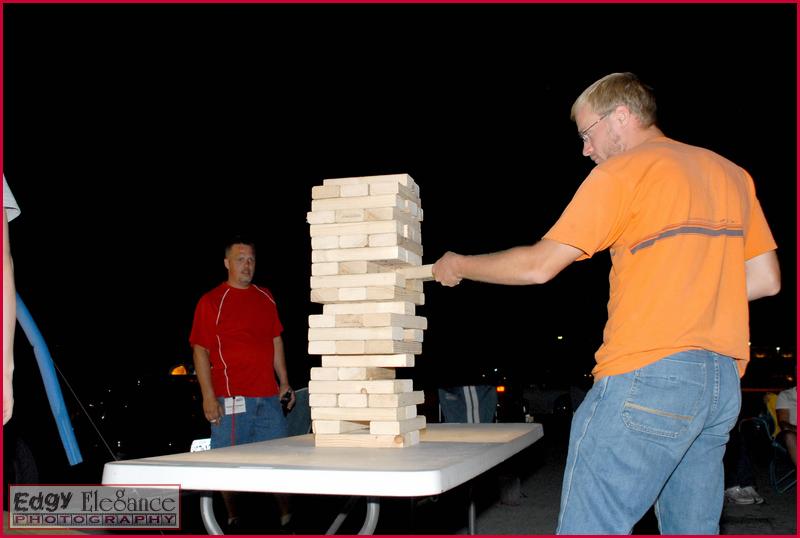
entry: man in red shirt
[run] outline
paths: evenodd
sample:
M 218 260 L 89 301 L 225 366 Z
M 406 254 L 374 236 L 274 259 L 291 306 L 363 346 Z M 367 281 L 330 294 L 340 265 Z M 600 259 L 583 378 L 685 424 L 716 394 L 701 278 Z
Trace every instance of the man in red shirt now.
M 281 333 L 283 329 L 272 294 L 265 288 L 252 284 L 255 267 L 255 246 L 253 242 L 237 237 L 226 244 L 224 264 L 228 272 L 228 280 L 202 296 L 196 307 L 190 339 L 197 378 L 201 388 L 205 416 L 211 422 L 211 449 L 278 438 L 287 436 L 287 423 L 281 407 L 280 397 L 288 398 L 287 408 L 294 406 L 295 396 L 289 384 Z M 231 495 L 225 491 L 224 496 L 229 515 L 229 524 L 233 524 L 237 518 Z M 278 499 L 282 515 L 282 525 L 290 518 L 285 496 Z

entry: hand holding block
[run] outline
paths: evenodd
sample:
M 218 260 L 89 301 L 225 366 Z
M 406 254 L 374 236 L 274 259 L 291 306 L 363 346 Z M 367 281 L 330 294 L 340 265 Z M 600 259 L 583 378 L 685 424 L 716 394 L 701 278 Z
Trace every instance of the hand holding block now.
M 397 272 L 406 279 L 417 279 L 425 281 L 433 280 L 432 268 L 434 264 L 429 264 L 425 265 L 399 268 L 398 267 Z

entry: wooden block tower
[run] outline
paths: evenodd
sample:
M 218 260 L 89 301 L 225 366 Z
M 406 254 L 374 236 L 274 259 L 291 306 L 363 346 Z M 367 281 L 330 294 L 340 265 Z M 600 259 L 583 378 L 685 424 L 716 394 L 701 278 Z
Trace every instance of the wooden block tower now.
M 414 367 L 414 355 L 420 353 L 427 319 L 415 315 L 415 306 L 425 304 L 421 278 L 430 271 L 421 266 L 422 254 L 420 223 L 422 219 L 418 187 L 408 174 L 328 179 L 312 189 L 312 208 L 307 215 L 312 245 L 311 302 L 324 304 L 322 314 L 309 316 L 308 354 L 321 355 L 321 367 L 312 368 L 309 385 L 309 400 L 316 447 L 406 447 L 419 443 L 419 430 L 425 427 L 425 417 L 417 415 L 416 406 L 424 401 L 424 391 L 413 391 L 412 380 L 396 379 L 395 367 Z

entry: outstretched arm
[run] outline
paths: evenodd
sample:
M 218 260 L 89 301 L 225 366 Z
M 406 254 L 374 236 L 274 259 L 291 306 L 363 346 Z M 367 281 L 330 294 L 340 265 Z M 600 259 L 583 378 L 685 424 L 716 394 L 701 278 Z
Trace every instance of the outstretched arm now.
M 583 252 L 578 248 L 548 239 L 543 239 L 533 245 L 516 247 L 495 253 L 470 256 L 461 255 L 451 252 L 446 253 L 433 265 L 433 273 L 435 280 L 446 286 L 455 286 L 465 279 L 496 284 L 519 285 L 541 284 L 550 280 L 579 257 Z

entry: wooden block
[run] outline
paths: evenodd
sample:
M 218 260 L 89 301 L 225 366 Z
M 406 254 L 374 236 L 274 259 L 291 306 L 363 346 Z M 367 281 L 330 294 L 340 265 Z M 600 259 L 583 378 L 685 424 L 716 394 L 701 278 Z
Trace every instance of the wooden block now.
M 368 241 L 367 246 L 371 247 L 394 246 L 399 246 L 420 256 L 423 256 L 423 247 L 419 244 L 408 239 L 398 234 L 372 234 L 368 236 Z
M 405 289 L 410 291 L 419 292 L 423 292 L 424 290 L 423 281 L 416 279 L 407 279 L 406 282 Z
M 368 395 L 368 407 L 403 407 L 412 405 L 416 405 L 424 403 L 424 391 L 414 391 L 405 393 L 391 394 L 372 394 Z
M 404 342 L 381 340 L 376 340 L 374 341 L 365 341 L 363 354 L 391 354 L 404 353 L 421 354 L 421 343 L 417 342 Z M 337 355 L 339 352 L 337 347 L 337 349 Z
M 408 379 L 395 380 L 353 381 L 309 381 L 308 388 L 310 394 L 328 394 L 332 393 L 339 394 L 393 394 L 413 391 L 413 381 Z
M 393 340 L 375 340 L 331 341 L 327 340 L 325 341 L 313 341 L 309 342 L 308 353 L 314 355 L 381 355 L 404 354 L 420 354 L 422 349 L 422 344 L 419 342 L 413 342 Z
M 377 221 L 327 224 L 317 225 L 311 225 L 309 230 L 311 237 L 326 236 L 336 236 L 356 234 L 368 234 L 394 233 L 406 236 L 407 231 L 412 225 L 399 220 L 386 220 L 384 221 Z
M 335 262 L 326 262 L 324 263 L 318 263 L 312 264 L 311 269 L 311 276 L 322 276 L 335 275 L 339 274 L 339 263 Z
M 391 368 L 379 368 L 357 367 L 343 367 L 336 369 L 338 372 L 338 380 L 370 380 L 391 379 L 395 379 L 396 375 L 395 369 Z
M 312 431 L 316 434 L 336 434 L 364 430 L 365 433 L 368 432 L 368 424 L 341 420 L 314 420 L 312 423 Z
M 338 395 L 334 394 L 309 394 L 309 407 L 338 407 Z
M 413 315 L 415 312 L 415 304 L 409 301 L 387 301 L 385 302 L 346 303 L 340 304 L 325 304 L 323 307 L 323 314 L 328 315 L 351 314 L 379 313 L 393 313 L 407 315 Z
M 308 354 L 315 355 L 328 355 L 337 354 L 336 342 L 332 341 L 314 341 L 308 343 Z
M 335 210 L 332 219 L 327 214 L 323 217 L 319 217 L 319 222 L 312 222 L 316 224 L 347 223 L 397 220 L 407 223 L 418 223 L 422 220 L 420 215 L 413 216 L 399 207 L 384 207 L 380 208 L 356 208 Z
M 308 323 L 310 328 L 336 327 L 336 320 L 337 316 L 333 315 L 310 315 L 308 318 Z
M 368 184 L 354 184 L 352 185 L 343 185 L 339 186 L 340 192 L 340 197 L 355 197 L 370 196 L 370 190 Z M 331 187 L 335 187 L 335 185 L 327 185 Z M 384 194 L 392 194 L 390 193 L 381 193 Z
M 312 187 L 312 200 L 319 199 L 331 198 L 335 198 L 340 196 L 340 185 L 322 185 Z M 389 194 L 388 192 L 381 194 Z
M 414 217 L 421 215 L 422 210 L 417 203 L 411 200 L 403 199 L 403 205 L 401 211 L 409 214 Z
M 406 338 L 404 334 L 405 330 L 400 327 L 370 327 L 366 328 L 309 328 L 308 333 L 308 341 L 317 341 L 332 340 L 336 341 L 349 340 L 398 340 L 402 341 Z
M 315 237 L 311 239 L 311 243 L 312 249 L 317 250 L 336 249 L 340 248 L 339 236 L 321 236 L 319 237 Z
M 432 268 L 434 264 L 429 264 L 425 265 L 409 267 L 399 269 L 396 271 L 407 279 L 419 279 L 427 281 L 429 280 L 433 280 Z
M 323 355 L 321 358 L 321 363 L 323 367 L 413 367 L 415 364 L 415 358 L 413 354 L 395 354 L 393 355 Z
M 369 185 L 369 195 L 393 194 L 397 194 L 407 199 L 411 200 L 420 205 L 419 193 L 399 183 L 382 182 L 384 183 L 373 183 Z
M 404 302 L 409 302 L 420 305 L 424 304 L 425 293 L 408 290 L 404 288 L 393 286 L 371 286 L 369 287 L 337 288 L 320 288 L 312 289 L 310 293 L 310 298 L 311 302 L 326 304 L 346 302 L 375 302 L 379 301 Z
M 307 223 L 312 224 L 321 224 L 336 223 L 336 211 L 320 211 L 318 212 L 307 212 L 307 218 L 306 216 Z
M 315 380 L 321 380 L 334 381 L 339 379 L 338 368 L 312 367 L 310 370 L 310 379 Z
M 356 274 L 375 273 L 385 271 L 384 267 L 374 262 L 361 260 L 349 261 L 338 262 L 338 270 L 337 274 L 341 275 Z
M 390 313 L 370 313 L 360 315 L 364 327 L 374 327 L 391 326 L 412 329 L 427 329 L 427 318 L 419 316 L 412 316 Z M 335 314 L 334 319 L 335 326 L 338 326 L 340 316 Z
M 357 287 L 380 286 L 390 286 L 405 287 L 405 278 L 395 272 L 385 272 L 381 273 L 353 274 L 345 274 L 319 277 L 313 276 L 310 279 L 310 285 L 312 289 L 323 288 L 340 288 Z
M 425 416 L 417 416 L 410 419 L 395 421 L 371 421 L 369 430 L 370 434 L 379 435 L 393 435 L 404 434 L 408 432 L 423 429 L 426 425 Z
M 369 242 L 367 234 L 351 234 L 349 235 L 344 235 L 338 236 L 338 242 L 338 247 L 342 249 L 347 248 L 356 248 L 367 247 Z M 337 236 L 330 236 L 333 237 L 337 237 Z
M 424 338 L 424 332 L 419 329 L 404 329 L 404 335 L 403 340 L 407 342 L 423 342 Z M 324 328 L 319 330 L 325 330 Z
M 311 416 L 312 420 L 336 420 L 359 421 L 390 421 L 410 419 L 417 415 L 416 405 L 396 408 L 375 408 L 365 407 L 361 408 L 349 407 L 324 408 L 314 407 L 311 408 Z
M 386 195 L 366 196 L 360 196 L 345 198 L 332 198 L 313 200 L 311 207 L 311 212 L 349 209 L 393 208 L 398 208 L 403 212 L 410 212 L 409 206 L 414 204 L 398 195 L 390 194 Z
M 403 448 L 415 445 L 419 443 L 419 430 L 399 435 L 376 435 L 365 433 L 321 434 L 314 435 L 315 447 L 324 447 L 329 448 L 340 447 L 363 448 Z
M 339 303 L 339 290 L 336 288 L 322 288 L 320 289 L 315 289 L 311 290 L 310 295 L 310 300 L 311 302 L 327 304 L 328 303 Z
M 335 262 L 363 260 L 368 261 L 380 261 L 403 262 L 409 265 L 421 265 L 421 256 L 402 247 L 396 246 L 389 247 L 372 247 L 318 250 L 312 250 L 312 263 Z
M 342 355 L 361 355 L 366 353 L 366 341 L 361 340 L 357 341 L 335 341 L 336 350 L 335 353 Z
M 341 178 L 329 178 L 323 180 L 323 185 L 341 185 L 364 184 L 385 183 L 398 183 L 412 190 L 415 194 L 419 195 L 419 188 L 409 174 L 387 174 L 385 175 L 365 176 L 361 176 Z
M 368 405 L 368 394 L 339 394 L 337 397 L 337 403 L 336 407 L 345 408 L 366 408 Z

